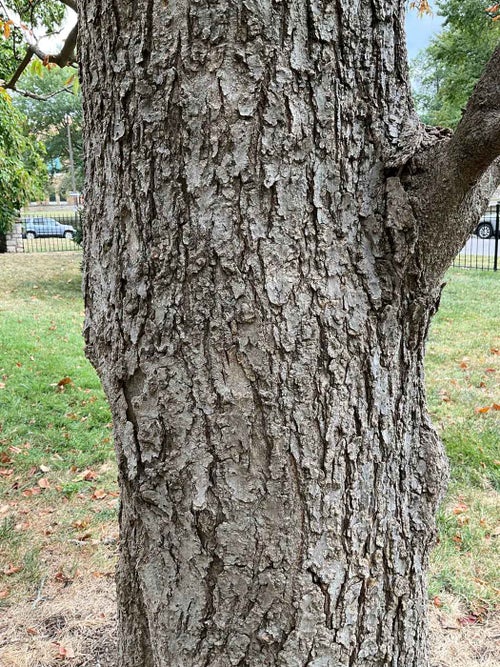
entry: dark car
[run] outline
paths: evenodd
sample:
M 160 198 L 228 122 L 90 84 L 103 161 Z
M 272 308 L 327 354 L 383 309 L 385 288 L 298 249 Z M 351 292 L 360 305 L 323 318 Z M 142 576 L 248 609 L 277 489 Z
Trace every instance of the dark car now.
M 40 217 L 35 218 L 26 218 L 23 222 L 23 238 L 29 239 L 33 239 L 41 237 L 57 237 L 69 239 L 73 239 L 76 233 L 76 229 L 72 226 L 59 223 L 58 221 L 52 218 Z
M 494 236 L 496 227 L 496 210 L 490 210 L 481 218 L 478 224 L 474 233 L 480 238 L 484 239 L 488 239 Z

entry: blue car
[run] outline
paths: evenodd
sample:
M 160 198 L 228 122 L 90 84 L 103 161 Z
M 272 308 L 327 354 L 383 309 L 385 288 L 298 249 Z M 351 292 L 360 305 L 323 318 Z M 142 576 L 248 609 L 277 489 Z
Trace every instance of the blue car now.
M 42 237 L 56 237 L 69 239 L 73 239 L 77 229 L 70 225 L 65 225 L 52 218 L 38 217 L 36 218 L 26 218 L 23 222 L 23 237 L 29 240 Z

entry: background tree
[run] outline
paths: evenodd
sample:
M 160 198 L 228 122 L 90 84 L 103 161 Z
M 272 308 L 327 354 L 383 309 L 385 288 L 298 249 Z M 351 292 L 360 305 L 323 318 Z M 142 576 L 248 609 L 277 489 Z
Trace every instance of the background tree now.
M 78 84 L 77 71 L 71 67 L 46 69 L 37 61 L 41 66 L 34 71 L 26 71 L 20 79 L 19 84 L 21 88 L 34 93 L 36 97 L 14 96 L 14 105 L 23 112 L 27 118 L 30 131 L 43 142 L 46 150 L 46 157 L 50 172 L 67 171 L 67 186 L 64 190 L 72 190 L 68 149 L 68 116 L 71 117 L 70 129 L 72 141 L 76 183 L 79 190 L 83 187 L 82 114 L 81 95 Z
M 28 201 L 43 196 L 43 190 L 47 185 L 47 169 L 44 162 L 45 152 L 43 145 L 32 131 L 34 127 L 34 120 L 13 106 L 11 98 L 5 91 L 4 86 L 13 81 L 10 87 L 14 89 L 16 83 L 28 64 L 27 53 L 32 51 L 26 49 L 25 33 L 28 29 L 28 23 L 32 28 L 41 27 L 47 32 L 57 29 L 64 16 L 66 6 L 55 0 L 28 2 L 15 0 L 8 3 L 8 9 L 16 12 L 17 25 L 6 12 L 5 3 L 0 4 L 0 98 L 1 107 L 0 130 L 0 234 L 5 233 L 12 221 L 12 217 L 19 208 Z M 34 79 L 29 81 L 30 85 L 44 85 L 35 83 Z M 26 107 L 26 111 L 31 115 L 34 110 Z M 36 96 L 36 90 L 32 93 Z
M 4 93 L 0 98 L 0 235 L 4 235 L 10 227 L 13 217 L 21 206 L 32 200 L 41 196 L 47 182 L 47 171 L 44 160 L 44 152 L 42 144 L 29 134 L 26 117 L 13 107 L 9 97 Z
M 413 64 L 417 87 L 416 100 L 418 109 L 422 119 L 427 124 L 456 128 L 470 95 L 495 47 L 500 40 L 500 22 L 492 20 L 492 15 L 484 10 L 488 7 L 483 0 L 447 0 L 437 2 L 438 13 L 444 17 L 443 30 L 418 57 Z

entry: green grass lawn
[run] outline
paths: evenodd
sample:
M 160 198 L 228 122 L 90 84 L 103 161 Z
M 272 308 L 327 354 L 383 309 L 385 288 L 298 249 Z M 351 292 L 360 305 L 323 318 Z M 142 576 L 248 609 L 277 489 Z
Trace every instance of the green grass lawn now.
M 500 492 L 500 442 L 498 405 L 500 400 L 500 273 L 451 270 L 448 275 L 448 283 L 445 288 L 440 309 L 432 324 L 426 359 L 426 374 L 429 406 L 435 422 L 440 430 L 452 463 L 452 477 L 454 484 L 487 490 L 493 488 Z
M 41 254 L 0 256 L 1 299 L 0 304 L 0 501 L 0 604 L 12 604 L 28 591 L 34 594 L 43 576 L 68 577 L 78 570 L 100 571 L 111 568 L 107 544 L 99 540 L 116 526 L 116 485 L 112 449 L 109 411 L 96 374 L 83 355 L 80 253 Z M 498 604 L 500 485 L 499 417 L 500 321 L 500 274 L 452 270 L 443 294 L 442 305 L 432 327 L 427 356 L 427 382 L 430 409 L 450 456 L 452 479 L 448 496 L 439 513 L 439 544 L 433 553 L 429 593 L 436 605 L 451 608 L 455 605 L 481 616 Z
M 83 355 L 81 280 L 80 270 L 81 255 L 76 253 L 70 256 L 47 254 L 33 257 L 27 255 L 0 258 L 0 274 L 3 292 L 0 303 L 1 346 L 0 351 L 0 391 L 2 432 L 0 437 L 14 447 L 21 447 L 29 440 L 30 446 L 16 464 L 24 469 L 49 462 L 55 470 L 69 465 L 88 466 L 110 459 L 109 430 L 110 415 L 96 373 Z M 68 378 L 67 384 L 57 384 L 64 378 Z
M 110 547 L 99 541 L 116 529 L 117 503 L 116 475 L 111 440 L 110 413 L 96 374 L 84 355 L 82 335 L 83 307 L 81 295 L 81 252 L 26 255 L 0 255 L 0 277 L 2 289 L 0 305 L 0 605 L 13 605 L 35 595 L 40 586 L 56 585 L 72 578 L 76 572 L 89 573 L 110 572 Z
M 429 408 L 443 440 L 451 463 L 451 480 L 447 498 L 438 515 L 440 538 L 433 555 L 430 583 L 430 595 L 438 597 L 438 604 L 451 605 L 458 600 L 479 614 L 498 605 L 500 600 L 499 559 L 500 521 L 500 274 L 453 269 L 448 274 L 440 309 L 433 322 L 426 357 L 426 373 Z

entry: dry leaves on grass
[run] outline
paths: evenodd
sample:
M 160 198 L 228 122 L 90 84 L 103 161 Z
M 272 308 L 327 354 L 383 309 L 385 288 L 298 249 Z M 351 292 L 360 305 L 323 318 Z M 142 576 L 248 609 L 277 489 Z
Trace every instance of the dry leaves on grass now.
M 18 565 L 14 565 L 13 563 L 9 563 L 3 570 L 2 573 L 6 576 L 11 576 L 17 573 L 22 571 L 23 567 Z
M 487 413 L 491 410 L 495 411 L 499 411 L 500 409 L 500 404 L 495 403 L 486 406 L 476 407 L 474 411 L 478 414 L 485 414 Z

